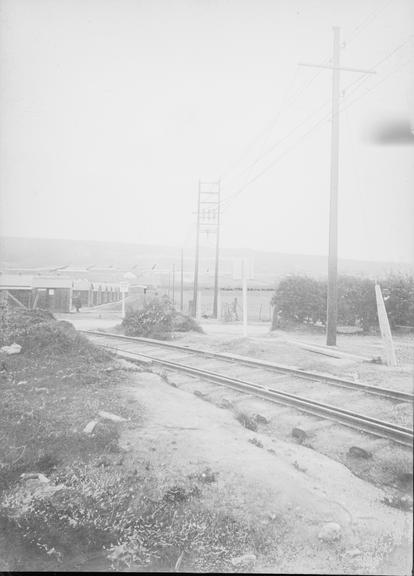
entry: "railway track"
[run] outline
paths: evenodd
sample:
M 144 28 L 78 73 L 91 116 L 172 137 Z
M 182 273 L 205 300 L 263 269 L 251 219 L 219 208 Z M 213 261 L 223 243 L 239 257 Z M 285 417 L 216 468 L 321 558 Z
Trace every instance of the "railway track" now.
M 319 393 L 321 385 L 346 388 L 354 393 L 380 396 L 385 401 L 413 402 L 414 395 L 405 392 L 382 388 L 324 374 L 317 373 L 246 357 L 197 349 L 186 346 L 144 338 L 131 337 L 96 331 L 82 331 L 99 344 L 116 351 L 119 355 L 131 360 L 156 364 L 173 371 L 181 372 L 229 387 L 240 392 L 256 396 L 278 404 L 292 407 L 309 414 L 334 421 L 366 433 L 375 435 L 411 447 L 413 443 L 413 430 L 397 424 L 354 412 L 340 407 L 289 392 L 293 382 L 307 380 L 317 384 Z M 283 385 L 288 387 L 288 391 L 280 390 L 282 383 L 279 379 L 267 385 L 257 382 L 257 378 L 263 382 L 263 371 L 277 373 L 279 378 L 285 378 Z M 224 374 L 226 367 L 233 372 L 235 367 L 243 366 L 250 371 L 249 379 Z M 215 360 L 218 371 L 204 369 L 196 364 L 207 357 Z M 177 352 L 182 354 L 177 359 Z M 277 390 L 273 384 L 279 385 Z

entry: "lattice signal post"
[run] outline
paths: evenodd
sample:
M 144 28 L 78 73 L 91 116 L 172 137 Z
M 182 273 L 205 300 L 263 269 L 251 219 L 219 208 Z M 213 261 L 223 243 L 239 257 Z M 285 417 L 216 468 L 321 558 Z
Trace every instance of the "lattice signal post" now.
M 216 239 L 215 270 L 214 289 L 213 312 L 213 317 L 218 318 L 218 286 L 219 264 L 220 219 L 220 182 L 215 182 L 203 183 L 199 182 L 198 195 L 197 220 L 196 249 L 194 279 L 192 316 L 196 317 L 197 313 L 198 284 L 199 266 L 200 237 L 201 233 L 214 234 Z

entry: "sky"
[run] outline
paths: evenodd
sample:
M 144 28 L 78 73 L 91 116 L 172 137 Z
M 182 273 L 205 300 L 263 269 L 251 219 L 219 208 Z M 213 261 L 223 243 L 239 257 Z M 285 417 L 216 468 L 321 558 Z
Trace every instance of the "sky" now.
M 7 236 L 100 240 L 176 246 L 192 251 L 195 243 L 195 215 L 199 182 L 220 181 L 222 201 L 222 247 L 308 254 L 327 254 L 330 177 L 330 118 L 332 70 L 307 67 L 298 63 L 328 64 L 332 54 L 333 26 L 341 27 L 341 66 L 377 72 L 373 74 L 341 71 L 339 194 L 339 257 L 365 260 L 414 261 L 414 179 L 413 146 L 410 141 L 387 143 L 374 137 L 383 124 L 414 123 L 413 56 L 414 3 L 409 0 L 0 0 L 0 235 Z M 202 245 L 212 245 L 213 237 L 202 237 Z

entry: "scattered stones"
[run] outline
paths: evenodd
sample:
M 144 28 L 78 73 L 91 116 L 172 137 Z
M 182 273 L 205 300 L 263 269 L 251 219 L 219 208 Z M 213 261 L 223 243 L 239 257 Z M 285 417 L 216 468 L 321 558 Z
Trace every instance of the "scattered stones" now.
M 372 453 L 358 446 L 351 446 L 348 451 L 348 455 L 354 457 L 364 459 L 369 459 L 373 457 Z
M 2 352 L 8 355 L 18 354 L 21 352 L 22 348 L 19 344 L 15 343 L 14 343 L 9 346 L 3 346 L 0 348 L 0 352 Z
M 293 463 L 294 469 L 295 467 L 298 471 L 305 472 L 307 471 L 307 468 L 303 466 L 302 466 L 295 460 Z
M 107 412 L 103 411 L 99 411 L 98 414 L 101 418 L 110 420 L 114 422 L 125 422 L 128 421 L 124 418 L 120 416 Z
M 261 441 L 255 438 L 252 438 L 248 439 L 248 442 L 260 448 L 263 448 L 263 445 Z
M 231 564 L 235 567 L 253 567 L 253 566 L 256 562 L 256 555 L 252 554 L 246 554 L 241 556 L 235 557 L 231 559 Z
M 299 428 L 296 427 L 292 429 L 292 437 L 293 437 L 301 444 L 308 438 L 307 433 L 303 430 Z
M 341 537 L 341 531 L 342 533 L 341 527 L 338 523 L 330 522 L 324 525 L 320 531 L 318 535 L 319 539 L 325 542 L 331 542 L 338 541 Z
M 393 495 L 391 496 L 385 496 L 381 501 L 385 504 L 394 508 L 397 508 L 401 510 L 408 510 L 406 511 L 412 510 L 413 506 L 412 500 L 407 496 Z
M 220 407 L 226 409 L 232 408 L 233 406 L 233 404 L 229 399 L 225 398 L 224 398 L 220 401 L 219 406 Z
M 255 416 L 254 417 L 256 422 L 260 424 L 269 424 L 269 420 L 267 418 L 260 414 L 255 414 Z
M 236 419 L 246 428 L 252 431 L 257 431 L 258 426 L 254 418 L 251 417 L 246 414 L 242 413 L 240 413 L 236 415 Z

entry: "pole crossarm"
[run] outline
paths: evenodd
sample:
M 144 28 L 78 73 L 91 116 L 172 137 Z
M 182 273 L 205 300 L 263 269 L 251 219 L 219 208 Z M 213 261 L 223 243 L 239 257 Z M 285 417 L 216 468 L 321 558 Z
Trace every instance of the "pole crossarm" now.
M 374 70 L 359 69 L 350 67 L 340 67 L 325 65 L 299 62 L 298 65 L 308 67 L 318 68 L 322 68 L 331 70 L 344 71 L 360 73 L 367 74 L 376 74 L 376 71 Z

